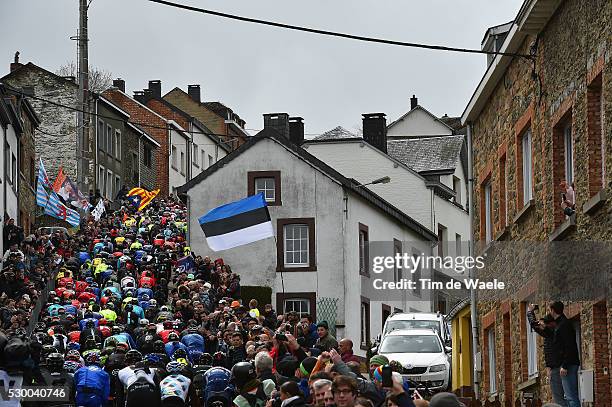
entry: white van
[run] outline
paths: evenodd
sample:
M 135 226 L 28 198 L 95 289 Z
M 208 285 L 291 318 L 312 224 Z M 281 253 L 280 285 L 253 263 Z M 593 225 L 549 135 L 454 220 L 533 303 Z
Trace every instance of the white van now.
M 384 325 L 381 337 L 381 339 L 390 332 L 395 330 L 418 329 L 431 329 L 438 333 L 443 344 L 450 347 L 451 336 L 443 314 L 437 313 L 394 313 L 388 317 Z

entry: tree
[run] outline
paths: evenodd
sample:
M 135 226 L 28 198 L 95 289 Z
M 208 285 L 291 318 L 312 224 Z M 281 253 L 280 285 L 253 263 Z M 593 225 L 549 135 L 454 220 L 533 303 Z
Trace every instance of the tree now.
M 113 76 L 111 72 L 93 67 L 89 67 L 89 88 L 91 92 L 100 93 L 111 87 Z M 56 72 L 57 75 L 65 77 L 68 76 L 74 76 L 78 84 L 78 78 L 76 64 L 72 61 L 70 61 L 60 67 Z

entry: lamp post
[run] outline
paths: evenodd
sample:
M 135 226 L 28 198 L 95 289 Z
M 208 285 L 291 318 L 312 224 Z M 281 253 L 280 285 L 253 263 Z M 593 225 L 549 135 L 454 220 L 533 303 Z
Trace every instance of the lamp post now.
M 357 188 L 362 187 L 364 187 L 368 185 L 379 184 L 386 184 L 390 182 L 391 180 L 392 179 L 388 176 L 384 176 L 384 177 L 379 178 L 372 181 L 364 184 L 360 184 L 356 186 Z

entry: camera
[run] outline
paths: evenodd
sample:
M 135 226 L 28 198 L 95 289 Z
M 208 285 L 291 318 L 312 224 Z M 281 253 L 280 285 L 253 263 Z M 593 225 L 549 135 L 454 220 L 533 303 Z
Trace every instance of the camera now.
M 277 333 L 275 336 L 275 338 L 279 341 L 287 342 L 288 340 L 284 333 Z

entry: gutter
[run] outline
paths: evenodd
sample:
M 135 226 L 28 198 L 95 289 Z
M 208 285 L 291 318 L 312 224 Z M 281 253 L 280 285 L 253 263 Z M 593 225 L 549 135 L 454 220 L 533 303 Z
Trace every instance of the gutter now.
M 475 252 L 474 248 L 475 244 L 474 229 L 473 223 L 474 221 L 474 199 L 473 195 L 474 185 L 473 162 L 472 139 L 472 125 L 470 122 L 467 127 L 468 161 L 468 180 L 469 184 L 468 193 L 469 220 L 470 226 L 469 255 L 474 256 Z M 478 329 L 477 322 L 476 289 L 470 288 L 470 310 L 472 342 L 473 385 L 474 394 L 477 401 L 479 398 L 479 368 L 475 362 L 475 357 L 478 352 Z M 469 276 L 472 280 L 475 276 L 473 267 L 469 267 Z

